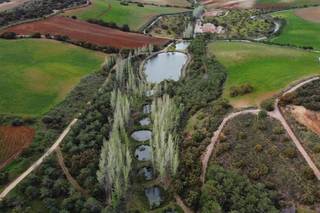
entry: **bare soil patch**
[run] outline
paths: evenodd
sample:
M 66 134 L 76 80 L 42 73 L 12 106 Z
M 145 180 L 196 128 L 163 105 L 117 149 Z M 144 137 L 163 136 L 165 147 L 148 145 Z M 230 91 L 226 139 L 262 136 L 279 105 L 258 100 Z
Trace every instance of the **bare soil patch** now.
M 34 129 L 27 127 L 23 126 L 19 127 L 5 126 L 0 126 L 0 170 L 13 160 L 26 148 L 32 143 L 35 133 Z
M 312 8 L 307 8 L 296 10 L 295 13 L 296 15 L 304 19 L 305 20 L 313 22 L 320 23 L 320 7 L 316 7 Z
M 301 124 L 305 126 L 320 136 L 320 112 L 317 112 L 309 110 L 302 106 L 290 106 L 288 107 L 294 118 Z
M 206 5 L 206 7 L 210 9 L 217 8 L 235 8 L 248 9 L 254 7 L 255 3 L 255 0 L 205 0 L 201 2 L 202 4 Z
M 82 21 L 60 16 L 56 16 L 50 18 L 38 21 L 23 24 L 10 27 L 4 30 L 8 32 L 15 32 L 20 35 L 30 35 L 33 33 L 38 32 L 42 34 L 59 35 L 64 35 L 69 37 L 72 41 L 83 42 L 88 42 L 100 46 L 108 46 L 118 48 L 134 48 L 141 47 L 145 46 L 149 44 L 160 45 L 166 44 L 169 40 L 167 39 L 159 38 L 148 36 L 142 34 L 125 32 L 118 30 L 97 25 Z

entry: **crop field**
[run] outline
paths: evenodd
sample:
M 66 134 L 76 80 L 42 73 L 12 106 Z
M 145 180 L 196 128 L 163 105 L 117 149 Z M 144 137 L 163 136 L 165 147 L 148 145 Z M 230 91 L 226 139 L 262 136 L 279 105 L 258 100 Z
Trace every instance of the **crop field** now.
M 290 11 L 280 12 L 274 13 L 274 16 L 284 18 L 287 23 L 280 35 L 276 37 L 271 39 L 271 41 L 282 44 L 291 44 L 303 47 L 304 46 L 308 47 L 312 47 L 316 49 L 320 49 L 320 39 L 319 35 L 320 29 L 320 23 L 315 22 L 310 20 L 319 20 L 320 16 L 320 7 L 316 8 L 304 9 L 294 11 Z
M 295 6 L 302 6 L 309 5 L 320 4 L 320 1 L 318 0 L 289 0 L 291 1 L 285 0 L 257 0 L 256 3 L 256 7 L 259 8 L 285 8 Z
M 224 97 L 228 98 L 234 106 L 239 107 L 258 104 L 263 100 L 271 97 L 294 81 L 310 75 L 320 74 L 320 64 L 318 58 L 320 54 L 291 48 L 274 46 L 270 46 L 262 44 L 252 43 L 219 41 L 209 44 L 209 50 L 211 54 L 215 55 L 220 62 L 227 68 L 228 76 L 224 93 Z M 247 83 L 253 87 L 253 91 L 251 93 L 241 96 L 230 98 L 230 88 L 234 86 L 239 86 Z
M 18 127 L 4 126 L 0 126 L 0 170 L 7 164 L 20 154 L 22 150 L 26 148 L 32 143 L 35 133 L 36 132 L 32 129 L 24 126 Z
M 120 26 L 127 24 L 131 30 L 137 30 L 155 16 L 162 14 L 174 13 L 179 12 L 186 11 L 186 9 L 175 8 L 169 7 L 149 6 L 140 7 L 135 4 L 130 4 L 126 6 L 120 4 L 120 1 L 114 0 L 93 0 L 91 6 L 66 12 L 65 15 L 76 16 L 83 20 L 94 19 L 101 20 L 107 22 L 113 22 Z
M 1 3 L 0 4 L 0 12 L 3 11 L 11 9 L 24 3 L 29 1 L 31 0 L 12 0 L 7 2 Z
M 102 46 L 109 46 L 117 48 L 134 48 L 146 46 L 149 44 L 163 45 L 169 41 L 166 39 L 157 38 L 143 35 L 143 34 L 125 32 L 118 30 L 97 25 L 82 21 L 64 17 L 58 16 L 43 20 L 14 26 L 6 29 L 6 31 L 24 35 L 30 35 L 36 32 L 40 32 L 41 34 L 60 35 L 66 35 L 73 41 L 83 42 L 83 41 Z
M 19 115 L 38 116 L 46 112 L 52 107 L 63 99 L 69 92 L 80 80 L 84 76 L 91 72 L 98 70 L 104 60 L 105 55 L 101 53 L 97 53 L 71 45 L 49 40 L 16 40 L 12 41 L 4 40 L 0 40 L 0 114 L 10 114 Z

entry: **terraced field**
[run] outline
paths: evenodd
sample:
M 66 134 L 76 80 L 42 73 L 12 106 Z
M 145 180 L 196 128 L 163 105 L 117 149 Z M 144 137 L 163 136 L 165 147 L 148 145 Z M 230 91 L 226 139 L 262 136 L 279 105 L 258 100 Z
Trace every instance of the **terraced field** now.
M 309 8 L 307 9 L 303 9 L 280 12 L 274 13 L 273 16 L 277 17 L 284 18 L 287 22 L 280 36 L 271 39 L 271 41 L 282 44 L 290 44 L 302 47 L 312 47 L 316 49 L 320 49 L 320 38 L 319 34 L 320 30 L 320 24 L 315 21 L 319 21 L 319 17 L 316 16 L 320 14 L 320 8 Z
M 265 99 L 271 97 L 292 82 L 307 76 L 316 74 L 320 74 L 320 64 L 318 58 L 320 54 L 291 48 L 266 45 L 256 43 L 232 42 L 218 41 L 210 44 L 209 47 L 210 53 L 217 56 L 218 60 L 228 69 L 228 77 L 224 93 L 224 97 L 230 99 L 233 105 L 239 107 L 258 104 Z M 248 84 L 253 87 L 253 92 L 245 95 L 231 98 L 230 93 L 230 88 L 234 86 L 238 86 Z
M 33 40 L 18 40 L 12 41 L 4 40 L 0 40 L 0 114 L 7 114 L 36 116 L 40 115 L 48 111 L 52 107 L 63 99 L 68 93 L 80 80 L 84 76 L 91 72 L 98 70 L 105 58 L 104 54 L 94 52 L 81 48 L 54 41 L 42 40 Z
M 126 6 L 120 4 L 120 1 L 114 0 L 93 0 L 91 6 L 67 12 L 63 15 L 76 16 L 83 20 L 94 19 L 101 20 L 107 22 L 113 22 L 120 26 L 127 24 L 131 30 L 138 30 L 141 26 L 147 22 L 153 17 L 160 14 L 173 13 L 179 12 L 186 11 L 186 9 L 174 8 L 170 7 L 148 6 L 140 7 L 135 4 L 130 4 Z

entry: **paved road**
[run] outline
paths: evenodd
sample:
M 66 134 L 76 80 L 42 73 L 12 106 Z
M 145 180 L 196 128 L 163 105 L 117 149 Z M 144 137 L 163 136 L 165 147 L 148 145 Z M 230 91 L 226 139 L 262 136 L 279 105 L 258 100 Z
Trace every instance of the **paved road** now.
M 272 112 L 268 112 L 269 116 L 274 118 L 281 122 L 282 125 L 293 142 L 310 167 L 313 171 L 318 180 L 320 180 L 320 172 L 311 158 L 302 145 L 301 142 L 294 133 L 290 126 L 284 117 L 279 106 L 279 98 L 277 98 L 275 102 L 275 110 Z M 215 145 L 218 140 L 221 133 L 226 124 L 232 119 L 240 115 L 247 114 L 256 114 L 261 110 L 257 109 L 256 110 L 246 110 L 234 113 L 232 113 L 226 117 L 224 119 L 220 125 L 217 131 L 215 131 L 210 143 L 207 147 L 204 153 L 201 158 L 202 168 L 201 180 L 203 184 L 205 182 L 205 178 L 207 167 Z M 283 93 L 283 95 L 290 93 L 296 90 L 306 84 L 316 80 L 320 79 L 320 77 L 314 77 L 309 79 L 305 80 L 290 88 Z
M 12 190 L 25 178 L 41 164 L 51 153 L 55 151 L 57 147 L 58 147 L 65 137 L 69 132 L 71 128 L 78 120 L 79 119 L 74 119 L 62 133 L 52 146 L 50 147 L 48 151 L 47 151 L 34 163 L 23 173 L 15 180 L 11 183 L 1 192 L 0 196 L 0 200 L 1 200 Z

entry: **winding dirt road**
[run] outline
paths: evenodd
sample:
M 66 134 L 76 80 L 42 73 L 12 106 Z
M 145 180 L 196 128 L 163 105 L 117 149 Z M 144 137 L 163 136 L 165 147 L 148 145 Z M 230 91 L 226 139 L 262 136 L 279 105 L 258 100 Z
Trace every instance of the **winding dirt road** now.
M 65 129 L 61 134 L 57 140 L 55 142 L 49 149 L 48 151 L 47 151 L 34 163 L 23 173 L 15 180 L 11 183 L 1 192 L 0 197 L 0 201 L 12 190 L 25 178 L 32 172 L 40 165 L 41 165 L 44 160 L 51 154 L 56 150 L 65 137 L 69 132 L 70 131 L 72 126 L 78 121 L 78 119 L 74 119 Z
M 300 140 L 297 137 L 284 117 L 281 110 L 279 106 L 279 97 L 275 101 L 275 110 L 272 112 L 268 112 L 269 116 L 280 121 L 282 125 L 293 142 L 298 150 L 304 158 L 305 160 L 313 171 L 318 180 L 320 180 L 320 172 L 311 158 L 302 145 Z M 217 131 L 215 131 L 210 143 L 207 147 L 204 153 L 201 158 L 202 168 L 201 180 L 203 184 L 205 181 L 206 172 L 210 158 L 212 154 L 215 145 L 219 139 L 219 135 L 220 135 L 223 129 L 230 120 L 240 115 L 247 114 L 257 114 L 261 111 L 258 109 L 253 109 L 251 110 L 245 110 L 229 114 L 228 116 L 224 118 Z M 299 83 L 285 91 L 282 95 L 288 94 L 309 83 L 315 80 L 319 80 L 320 78 L 318 76 L 303 81 Z

